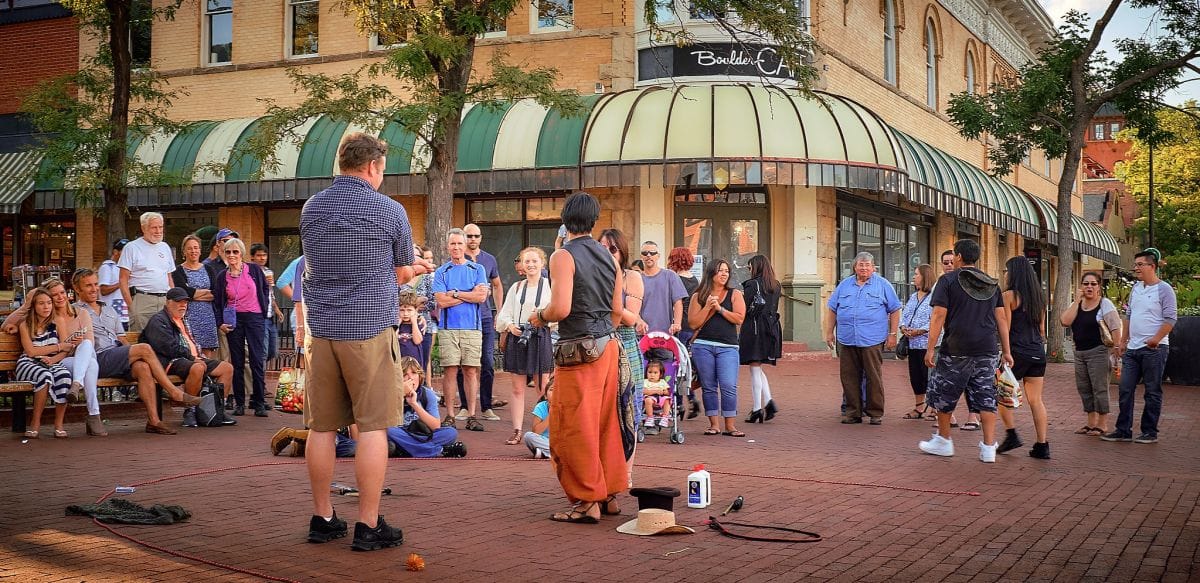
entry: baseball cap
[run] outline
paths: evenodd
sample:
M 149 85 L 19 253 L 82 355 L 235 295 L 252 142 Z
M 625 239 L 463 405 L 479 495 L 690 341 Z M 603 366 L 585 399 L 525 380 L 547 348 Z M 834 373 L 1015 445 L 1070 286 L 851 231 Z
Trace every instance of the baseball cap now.
M 174 287 L 169 290 L 166 295 L 166 299 L 172 301 L 189 300 L 190 298 L 188 292 L 182 288 L 178 287 Z
M 218 241 L 227 237 L 240 238 L 239 234 L 231 229 L 225 228 L 221 228 L 216 235 L 214 239 Z
M 113 250 L 121 250 L 129 243 L 128 239 L 123 238 L 116 241 L 113 245 Z

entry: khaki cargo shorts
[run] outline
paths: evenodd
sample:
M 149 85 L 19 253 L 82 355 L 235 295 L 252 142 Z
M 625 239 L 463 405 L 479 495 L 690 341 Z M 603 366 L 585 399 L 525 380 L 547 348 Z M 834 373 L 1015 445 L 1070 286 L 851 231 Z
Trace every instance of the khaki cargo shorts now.
M 482 332 L 478 330 L 451 330 L 441 329 L 437 334 L 440 362 L 443 367 L 458 366 L 479 367 L 481 363 L 482 347 Z
M 356 423 L 360 432 L 382 430 L 400 424 L 402 373 L 399 363 L 399 348 L 395 328 L 389 327 L 371 339 L 358 341 L 322 339 L 308 335 L 305 340 L 305 354 L 306 370 L 304 415 L 306 424 L 313 431 L 333 431 Z

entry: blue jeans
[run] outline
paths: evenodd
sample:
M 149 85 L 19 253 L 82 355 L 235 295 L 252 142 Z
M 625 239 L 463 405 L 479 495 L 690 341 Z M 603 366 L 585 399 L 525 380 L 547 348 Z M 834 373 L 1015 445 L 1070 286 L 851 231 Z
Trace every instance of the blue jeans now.
M 740 363 L 739 348 L 697 343 L 692 346 L 692 358 L 698 372 L 703 392 L 703 399 L 706 416 L 736 417 L 737 413 L 737 390 L 738 374 Z
M 250 402 L 250 406 L 265 406 L 265 382 L 264 378 L 265 358 L 265 332 L 264 319 L 261 313 L 238 312 L 235 328 L 227 334 L 232 364 L 234 368 L 233 393 L 236 403 L 244 406 L 246 402 L 246 392 L 244 372 L 248 349 L 252 384 Z
M 278 355 L 279 337 L 279 330 L 273 318 L 264 318 L 265 334 L 265 360 L 269 361 L 273 359 Z
M 1122 369 L 1119 390 L 1119 412 L 1116 424 L 1116 431 L 1122 435 L 1131 436 L 1136 388 L 1140 381 L 1145 387 L 1143 413 L 1141 419 L 1141 433 L 1157 437 L 1159 420 L 1162 404 L 1162 379 L 1169 352 L 1168 345 L 1161 345 L 1156 350 L 1146 347 L 1126 351 L 1122 360 Z
M 494 374 L 494 352 L 497 339 L 497 333 L 494 326 L 494 320 L 490 318 L 482 321 L 482 346 L 479 387 L 479 391 L 481 407 L 480 412 L 492 409 Z M 460 366 L 456 379 L 460 402 L 463 408 L 467 408 L 467 401 L 464 388 L 462 370 Z M 451 404 L 447 403 L 448 409 Z

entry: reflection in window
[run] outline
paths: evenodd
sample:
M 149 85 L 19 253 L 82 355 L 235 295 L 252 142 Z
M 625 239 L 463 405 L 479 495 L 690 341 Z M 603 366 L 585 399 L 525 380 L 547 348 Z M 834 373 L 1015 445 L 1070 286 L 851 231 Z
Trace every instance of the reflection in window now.
M 134 67 L 149 67 L 151 59 L 153 12 L 151 0 L 137 0 L 131 4 L 130 23 L 130 38 L 131 62 Z
M 208 64 L 225 64 L 231 62 L 232 54 L 232 18 L 233 0 L 208 0 L 206 4 L 206 13 L 208 33 Z
M 537 0 L 537 24 L 538 28 L 569 28 L 573 26 L 573 0 Z
M 548 198 L 526 199 L 526 220 L 535 221 L 559 221 L 561 216 L 562 204 L 565 202 L 565 198 L 555 197 L 557 198 Z
M 483 200 L 471 201 L 470 205 L 471 217 L 472 222 L 479 223 L 487 222 L 491 223 L 500 222 L 518 222 L 522 220 L 522 212 L 521 199 L 504 199 L 502 200 Z
M 380 48 L 398 46 L 407 42 L 407 28 L 401 24 L 389 26 L 383 26 L 376 34 L 376 46 Z
M 318 54 L 319 22 L 319 0 L 290 0 L 291 36 L 291 56 L 308 56 Z
M 675 8 L 673 0 L 655 0 L 655 7 L 654 18 L 656 23 L 660 25 L 671 23 L 676 20 Z
M 1121 129 L 1121 124 L 1117 122 L 1113 122 L 1109 124 L 1109 134 L 1110 138 L 1115 139 L 1116 135 Z
M 839 241 L 839 280 L 849 276 L 852 272 L 853 267 L 852 263 L 856 252 L 854 246 L 854 217 L 843 213 L 840 217 L 838 233 Z
M 730 222 L 731 228 L 730 233 L 731 239 L 729 248 L 733 251 L 729 260 L 733 265 L 730 278 L 731 285 L 740 286 L 741 282 L 749 279 L 749 272 L 748 263 L 750 259 L 759 253 L 759 220 L 734 220 Z

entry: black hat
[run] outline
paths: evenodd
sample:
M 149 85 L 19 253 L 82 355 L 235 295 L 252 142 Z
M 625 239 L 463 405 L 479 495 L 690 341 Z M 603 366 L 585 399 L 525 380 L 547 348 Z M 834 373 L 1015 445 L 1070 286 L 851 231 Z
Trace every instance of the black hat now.
M 128 239 L 123 238 L 116 241 L 113 245 L 113 250 L 121 250 L 129 243 Z
M 652 509 L 660 509 L 669 511 L 673 511 L 673 499 L 680 496 L 681 493 L 679 489 L 670 487 L 653 487 L 649 488 L 632 488 L 628 493 L 638 499 L 639 510 Z
M 188 292 L 184 289 L 179 287 L 173 287 L 166 294 L 166 300 L 177 301 L 186 300 L 190 299 Z

